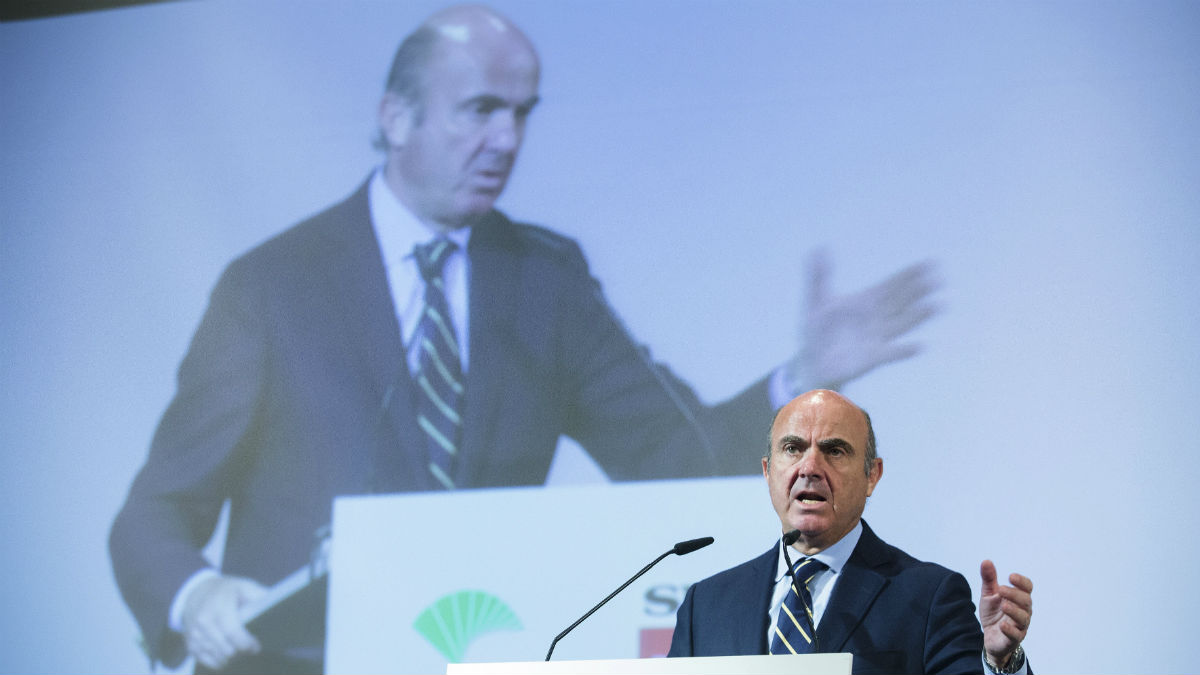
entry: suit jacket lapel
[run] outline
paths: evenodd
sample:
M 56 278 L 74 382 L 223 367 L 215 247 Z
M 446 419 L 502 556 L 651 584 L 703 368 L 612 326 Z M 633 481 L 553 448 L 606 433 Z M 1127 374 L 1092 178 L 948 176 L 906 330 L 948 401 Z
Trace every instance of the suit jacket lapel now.
M 501 352 L 512 349 L 518 312 L 522 298 L 522 282 L 521 255 L 511 231 L 512 226 L 503 215 L 494 211 L 486 219 L 474 226 L 468 243 L 469 269 L 469 344 L 470 354 L 463 405 L 463 435 L 454 471 L 456 484 L 466 487 L 480 484 L 479 474 L 486 469 L 486 458 L 481 454 L 492 452 L 499 407 L 494 402 L 506 400 L 505 387 L 512 386 L 497 369 L 513 356 Z
M 885 561 L 887 553 L 885 546 L 864 521 L 862 536 L 841 573 L 817 631 L 822 652 L 833 653 L 843 651 L 849 637 L 861 622 L 879 594 L 888 583 L 887 578 L 873 570 Z
M 750 567 L 745 589 L 747 601 L 730 603 L 730 619 L 736 625 L 746 627 L 736 632 L 733 654 L 768 654 L 767 632 L 770 616 L 770 604 L 775 584 L 779 553 L 778 543 L 768 551 L 754 560 Z
M 433 488 L 433 479 L 424 468 L 425 448 L 404 448 L 406 440 L 422 438 L 416 426 L 414 395 L 395 310 L 377 240 L 371 223 L 366 183 L 331 214 L 332 227 L 327 228 L 330 264 L 326 268 L 328 286 L 341 314 L 345 342 L 361 357 L 365 381 L 370 383 L 380 404 L 380 429 L 386 440 L 381 443 L 367 479 L 372 491 L 392 491 L 402 486 L 407 490 Z

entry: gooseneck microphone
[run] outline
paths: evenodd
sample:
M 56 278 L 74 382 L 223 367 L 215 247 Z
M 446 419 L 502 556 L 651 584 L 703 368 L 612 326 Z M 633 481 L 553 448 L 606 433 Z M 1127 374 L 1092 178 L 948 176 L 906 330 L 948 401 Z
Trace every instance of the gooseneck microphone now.
M 672 548 L 657 557 L 581 617 L 554 638 L 545 657 L 545 661 L 549 661 L 556 645 L 560 640 L 614 597 L 664 558 L 671 554 L 684 555 L 695 551 L 711 544 L 715 541 L 713 537 L 704 537 L 677 543 Z
M 793 530 L 783 535 L 783 543 L 785 547 L 789 547 L 793 545 L 800 537 L 802 533 L 798 530 Z
M 675 544 L 672 550 L 665 553 L 652 563 L 651 566 L 667 555 L 672 553 L 682 556 L 705 547 L 715 542 L 714 537 L 703 537 L 701 538 L 686 541 Z

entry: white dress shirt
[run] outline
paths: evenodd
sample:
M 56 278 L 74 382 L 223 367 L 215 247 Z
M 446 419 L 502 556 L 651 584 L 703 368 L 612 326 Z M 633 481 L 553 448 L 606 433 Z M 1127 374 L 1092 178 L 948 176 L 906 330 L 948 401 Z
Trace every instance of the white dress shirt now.
M 375 172 L 368 187 L 368 198 L 372 223 L 380 248 L 394 306 L 401 329 L 402 340 L 406 350 L 410 372 L 416 372 L 419 362 L 419 350 L 415 349 L 414 338 L 424 307 L 424 284 L 413 253 L 414 246 L 434 239 L 438 234 L 409 211 L 386 184 L 382 168 Z M 470 267 L 466 251 L 471 229 L 467 227 L 445 233 L 446 237 L 457 244 L 457 248 L 448 258 L 443 269 L 443 284 L 461 354 L 462 373 L 467 373 L 469 352 L 468 295 Z

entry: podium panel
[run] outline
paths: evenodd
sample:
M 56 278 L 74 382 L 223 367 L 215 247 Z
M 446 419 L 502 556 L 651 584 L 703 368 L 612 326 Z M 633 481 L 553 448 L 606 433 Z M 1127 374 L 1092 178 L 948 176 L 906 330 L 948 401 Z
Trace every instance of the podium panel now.
M 451 664 L 447 666 L 447 675 L 748 675 L 850 675 L 852 671 L 852 655 L 848 653 L 836 654 L 814 654 L 806 655 L 699 657 L 668 659 L 625 659 L 507 663 Z
M 567 487 L 490 489 L 454 492 L 338 498 L 334 505 L 326 647 L 326 672 L 444 673 L 449 663 L 528 662 L 544 657 L 551 639 L 645 565 L 679 541 L 713 535 L 715 544 L 685 556 L 669 556 L 563 639 L 555 648 L 555 660 L 637 659 L 666 653 L 677 607 L 689 584 L 762 553 L 780 533 L 762 477 L 740 477 Z

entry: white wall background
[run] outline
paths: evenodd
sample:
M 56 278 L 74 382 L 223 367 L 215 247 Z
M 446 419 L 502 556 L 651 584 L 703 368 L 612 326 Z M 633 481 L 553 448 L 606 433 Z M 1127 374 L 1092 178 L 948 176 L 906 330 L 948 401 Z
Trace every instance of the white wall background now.
M 1036 579 L 1036 613 L 1028 647 L 1038 672 L 1185 672 L 1194 669 L 1196 531 L 1200 384 L 1200 133 L 1200 5 L 1189 1 L 868 2 L 496 1 L 525 30 L 543 54 L 543 98 L 503 209 L 580 238 L 611 300 L 641 339 L 712 401 L 731 395 L 788 356 L 795 346 L 807 257 L 814 246 L 828 247 L 839 291 L 855 290 L 917 259 L 938 261 L 943 312 L 915 334 L 926 350 L 912 361 L 882 369 L 846 389 L 874 417 L 887 472 L 866 515 L 885 539 L 974 576 L 984 556 Z M 109 527 L 173 388 L 173 374 L 222 266 L 246 248 L 349 193 L 378 160 L 369 145 L 381 83 L 398 40 L 440 2 L 262 2 L 186 2 L 0 25 L 0 494 L 2 672 L 134 672 L 148 667 L 136 645 L 136 627 L 116 594 L 104 545 Z

